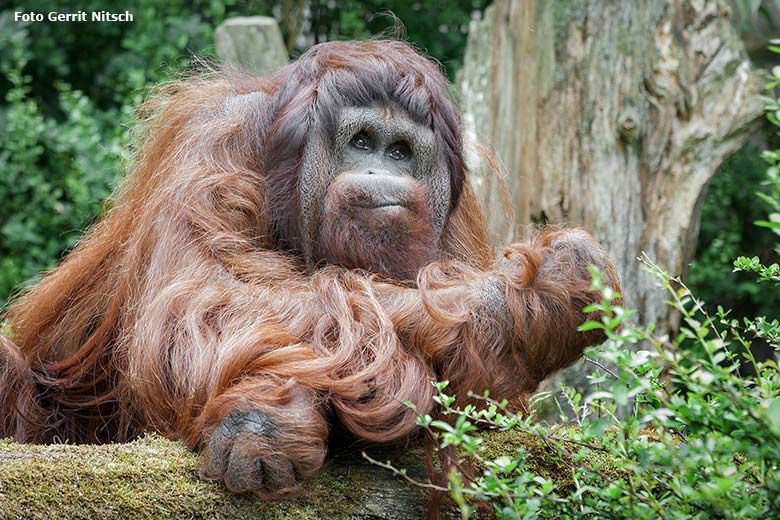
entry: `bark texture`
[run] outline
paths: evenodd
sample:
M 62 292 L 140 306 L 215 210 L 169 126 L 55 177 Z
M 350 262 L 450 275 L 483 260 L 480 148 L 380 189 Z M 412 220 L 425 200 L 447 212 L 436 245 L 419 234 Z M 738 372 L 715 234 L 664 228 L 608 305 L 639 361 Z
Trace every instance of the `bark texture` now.
M 496 179 L 482 177 L 478 191 L 490 218 L 490 229 L 498 241 L 505 243 L 514 237 L 519 226 L 536 222 L 565 223 L 589 228 L 603 244 L 619 269 L 627 306 L 638 308 L 642 323 L 658 322 L 660 331 L 674 325 L 654 280 L 640 269 L 636 259 L 643 250 L 673 274 L 683 273 L 694 252 L 702 200 L 708 182 L 723 160 L 743 144 L 762 109 L 759 74 L 753 70 L 738 36 L 730 24 L 726 5 L 717 0 L 649 0 L 638 2 L 567 0 L 508 0 L 495 3 L 480 22 L 472 23 L 464 68 L 459 79 L 466 124 L 472 138 L 493 147 L 505 170 L 509 197 L 517 215 L 508 219 L 499 204 L 500 192 Z

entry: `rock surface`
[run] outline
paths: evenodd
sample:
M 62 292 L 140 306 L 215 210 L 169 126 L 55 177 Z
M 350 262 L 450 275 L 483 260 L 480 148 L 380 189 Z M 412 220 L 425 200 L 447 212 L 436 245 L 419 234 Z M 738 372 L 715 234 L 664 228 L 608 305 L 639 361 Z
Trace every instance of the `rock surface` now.
M 255 17 L 239 17 L 228 19 L 217 27 L 215 34 L 215 42 L 217 53 L 223 63 L 261 75 L 271 72 L 288 63 L 289 59 L 278 24 L 274 18 L 257 16 Z

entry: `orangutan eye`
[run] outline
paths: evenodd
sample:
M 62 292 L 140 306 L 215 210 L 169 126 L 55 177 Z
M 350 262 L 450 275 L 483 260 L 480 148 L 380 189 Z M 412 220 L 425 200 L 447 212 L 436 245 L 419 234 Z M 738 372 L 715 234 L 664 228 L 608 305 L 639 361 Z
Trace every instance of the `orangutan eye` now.
M 360 150 L 370 150 L 370 142 L 368 136 L 364 132 L 360 132 L 353 137 L 350 143 L 352 146 Z
M 407 143 L 401 141 L 393 144 L 388 148 L 387 155 L 393 159 L 399 161 L 408 159 L 411 155 L 411 150 Z

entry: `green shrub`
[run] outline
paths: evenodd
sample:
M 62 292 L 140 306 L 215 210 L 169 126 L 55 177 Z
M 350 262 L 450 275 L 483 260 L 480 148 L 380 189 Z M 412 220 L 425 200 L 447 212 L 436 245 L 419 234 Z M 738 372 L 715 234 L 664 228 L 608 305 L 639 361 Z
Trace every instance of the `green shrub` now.
M 737 256 L 746 254 L 760 258 L 762 262 L 774 263 L 779 257 L 773 250 L 774 244 L 773 235 L 754 225 L 755 220 L 764 219 L 765 207 L 756 201 L 756 187 L 766 180 L 766 163 L 762 160 L 760 149 L 757 145 L 749 143 L 727 160 L 719 169 L 710 183 L 702 209 L 700 233 L 695 258 L 690 266 L 686 282 L 710 312 L 716 312 L 717 304 L 726 305 L 738 316 L 748 316 L 757 312 L 780 316 L 780 294 L 768 293 L 755 283 L 754 277 L 745 272 L 732 274 L 732 262 Z
M 99 111 L 84 95 L 61 82 L 55 83 L 57 105 L 66 116 L 62 122 L 46 115 L 37 100 L 29 95 L 31 78 L 23 72 L 29 60 L 28 35 L 23 25 L 14 30 L 1 31 L 0 49 L 8 50 L 9 60 L 3 60 L 0 70 L 10 85 L 5 95 L 5 104 L 0 109 L 0 200 L 4 201 L 0 209 L 0 309 L 4 298 L 20 281 L 32 278 L 42 270 L 52 266 L 62 252 L 74 244 L 83 228 L 94 216 L 100 204 L 110 194 L 111 184 L 116 177 L 123 143 L 120 128 L 115 121 L 120 118 L 117 111 Z
M 592 307 L 603 312 L 603 321 L 586 323 L 582 329 L 602 328 L 609 338 L 604 345 L 591 348 L 585 353 L 596 365 L 616 367 L 597 371 L 589 379 L 599 389 L 586 397 L 566 387 L 555 403 L 561 408 L 561 421 L 567 421 L 563 408 L 567 407 L 575 414 L 574 427 L 544 424 L 506 412 L 506 403 L 481 396 L 487 406 L 453 409 L 444 382 L 438 385 L 445 415 L 458 416 L 451 424 L 424 416 L 418 421 L 438 438 L 441 447 L 455 446 L 459 460 L 449 478 L 449 491 L 466 518 L 473 510 L 475 501 L 489 501 L 499 518 L 746 518 L 777 518 L 780 511 L 780 374 L 776 360 L 757 362 L 750 353 L 750 335 L 757 333 L 724 313 L 709 318 L 687 288 L 644 257 L 643 264 L 667 289 L 671 306 L 682 314 L 683 324 L 676 339 L 658 338 L 651 331 L 628 320 L 632 313 L 610 303 L 615 296 L 611 289 L 603 287 L 596 272 L 593 285 L 605 295 L 601 303 Z M 492 459 L 475 424 L 537 436 L 571 473 L 570 486 L 560 486 L 557 479 L 527 470 L 526 452 L 520 449 L 514 457 L 504 455 Z M 484 471 L 468 481 L 458 469 L 469 463 Z M 778 339 L 780 324 L 761 321 L 769 330 L 763 336 Z M 739 374 L 742 363 L 753 364 L 756 376 L 747 378 Z M 740 357 L 734 356 L 731 343 L 743 346 Z M 683 341 L 690 343 L 687 349 L 678 348 Z M 621 417 L 617 408 L 630 410 Z
M 0 198 L 4 202 L 0 209 L 0 312 L 11 293 L 25 281 L 34 282 L 41 272 L 54 266 L 101 211 L 123 169 L 134 119 L 134 107 L 142 101 L 148 87 L 165 81 L 191 66 L 193 52 L 206 58 L 213 56 L 212 31 L 235 2 L 209 0 L 196 2 L 140 0 L 131 7 L 136 21 L 126 24 L 90 24 L 86 30 L 74 30 L 73 24 L 41 23 L 27 24 L 13 21 L 13 11 L 0 12 L 0 53 L 7 58 L 0 62 Z M 60 10 L 96 10 L 124 11 L 126 4 L 115 0 L 89 0 L 85 2 L 61 2 Z M 50 2 L 35 0 L 24 5 L 27 10 L 42 12 L 50 11 Z
M 487 395 L 475 396 L 484 407 L 453 408 L 454 398 L 446 394 L 446 382 L 438 383 L 437 401 L 448 421 L 421 416 L 418 423 L 437 439 L 440 449 L 455 449 L 456 455 L 446 488 L 466 519 L 474 511 L 476 502 L 489 503 L 499 518 L 618 518 L 635 519 L 780 518 L 780 374 L 777 358 L 780 353 L 780 321 L 762 316 L 738 319 L 720 305 L 711 315 L 680 278 L 673 278 L 644 255 L 641 266 L 656 277 L 668 296 L 668 305 L 683 318 L 676 337 L 656 336 L 652 326 L 641 326 L 629 319 L 634 312 L 612 304 L 616 295 L 594 270 L 593 288 L 602 291 L 603 301 L 585 310 L 601 310 L 602 320 L 586 322 L 580 330 L 602 329 L 608 338 L 603 345 L 587 349 L 585 355 L 597 368 L 589 379 L 595 390 L 585 395 L 563 386 L 559 396 L 537 395 L 535 404 L 552 396 L 560 412 L 560 424 L 551 425 L 509 412 L 506 402 L 496 402 Z M 476 425 L 534 436 L 569 474 L 567 480 L 531 470 L 530 455 L 524 447 L 509 455 L 492 453 Z M 780 265 L 764 265 L 758 257 L 739 257 L 730 269 L 756 276 L 747 290 L 758 297 L 773 297 L 780 285 Z M 759 196 L 770 208 L 769 217 L 756 223 L 780 236 L 780 150 L 761 154 L 769 164 L 766 179 L 767 190 Z M 770 124 L 780 127 L 780 100 L 771 98 L 765 103 Z M 755 340 L 772 348 L 774 355 L 762 361 L 752 354 Z M 472 479 L 465 478 L 463 468 L 480 468 Z M 769 88 L 780 86 L 780 78 L 772 77 Z

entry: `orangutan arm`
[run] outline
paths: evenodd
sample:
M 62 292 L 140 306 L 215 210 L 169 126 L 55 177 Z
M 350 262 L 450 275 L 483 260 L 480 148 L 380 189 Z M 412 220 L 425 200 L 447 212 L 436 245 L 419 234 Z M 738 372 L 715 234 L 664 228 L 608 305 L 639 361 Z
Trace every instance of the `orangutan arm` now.
M 206 478 L 223 480 L 231 489 L 275 497 L 295 488 L 297 481 L 312 477 L 323 462 L 330 413 L 359 438 L 381 442 L 399 439 L 413 431 L 418 413 L 429 413 L 433 407 L 431 379 L 448 379 L 457 393 L 490 389 L 493 396 L 513 398 L 533 390 L 543 377 L 578 358 L 584 347 L 601 339 L 575 330 L 586 318 L 580 310 L 600 297 L 589 290 L 589 263 L 607 269 L 609 282 L 618 285 L 607 257 L 588 234 L 576 231 L 545 235 L 533 243 L 509 246 L 501 263 L 488 273 L 459 266 L 433 265 L 420 276 L 421 290 L 381 282 L 352 271 L 329 268 L 310 278 L 292 276 L 286 284 L 239 284 L 231 289 L 215 290 L 214 285 L 190 293 L 197 295 L 186 305 L 188 321 L 201 327 L 178 325 L 173 342 L 203 344 L 196 371 L 185 362 L 168 364 L 181 372 L 172 380 L 189 381 L 188 386 L 207 389 L 188 406 L 174 406 L 176 430 L 194 446 L 203 447 L 201 473 Z M 196 335 L 208 333 L 205 316 L 219 316 L 212 343 Z M 210 291 L 219 299 L 208 304 Z M 409 409 L 404 402 L 416 403 L 416 410 Z
M 577 360 L 585 347 L 604 340 L 599 331 L 585 333 L 576 330 L 585 320 L 598 317 L 585 315 L 582 308 L 601 299 L 601 295 L 590 289 L 589 265 L 595 265 L 606 273 L 606 282 L 619 291 L 616 273 L 605 252 L 588 233 L 580 230 L 550 231 L 532 240 L 507 247 L 501 262 L 491 271 L 474 270 L 461 265 L 432 265 L 421 274 L 419 288 L 407 288 L 377 281 L 350 271 L 334 270 L 321 272 L 303 289 L 280 296 L 280 300 L 293 303 L 294 311 L 285 313 L 298 319 L 286 323 L 288 332 L 301 339 L 315 360 L 297 364 L 286 361 L 279 367 L 303 386 L 327 395 L 330 408 L 353 434 L 367 440 L 384 442 L 402 438 L 414 429 L 418 413 L 429 413 L 433 407 L 431 379 L 450 380 L 452 390 L 462 398 L 470 391 L 490 390 L 495 397 L 512 399 L 533 392 L 544 378 Z M 403 404 L 407 401 L 416 404 L 414 411 Z
M 450 277 L 440 269 L 426 270 L 421 277 L 419 290 L 386 299 L 386 308 L 409 345 L 423 353 L 435 368 L 438 379 L 451 381 L 450 391 L 464 397 L 468 390 L 479 392 L 490 390 L 493 396 L 511 398 L 533 392 L 544 378 L 578 359 L 585 347 L 604 340 L 599 331 L 586 333 L 576 330 L 584 321 L 598 317 L 581 312 L 584 307 L 600 300 L 601 295 L 590 289 L 591 278 L 587 267 L 594 265 L 605 272 L 605 282 L 619 292 L 617 275 L 605 252 L 588 233 L 580 230 L 550 231 L 531 241 L 511 245 L 504 250 L 504 257 L 496 268 L 487 272 L 468 271 Z

